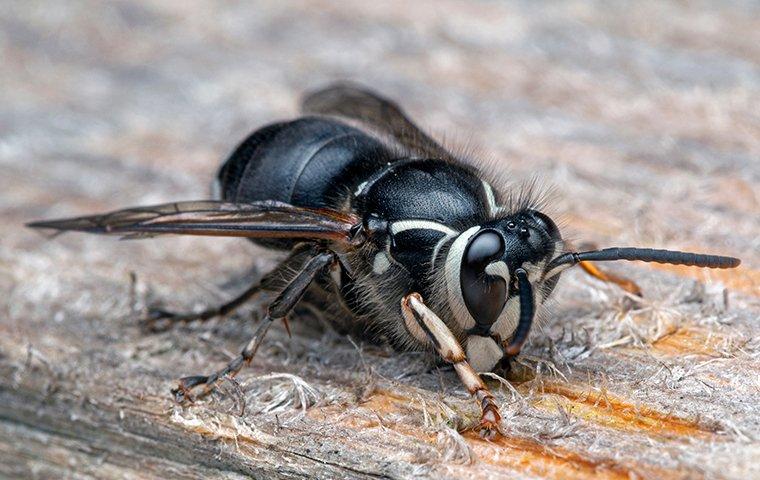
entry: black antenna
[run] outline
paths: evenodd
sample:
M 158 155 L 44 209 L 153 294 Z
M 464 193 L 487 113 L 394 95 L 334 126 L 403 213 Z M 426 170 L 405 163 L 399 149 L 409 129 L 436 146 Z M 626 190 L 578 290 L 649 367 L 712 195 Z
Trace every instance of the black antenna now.
M 520 351 L 527 338 L 531 328 L 535 312 L 535 308 L 532 285 L 528 278 L 527 272 L 522 268 L 515 269 L 515 275 L 518 280 L 519 291 L 520 311 L 519 321 L 513 337 L 510 343 L 505 350 L 507 355 L 511 357 L 516 356 Z
M 571 267 L 582 261 L 612 261 L 619 260 L 653 262 L 660 263 L 725 269 L 738 267 L 741 261 L 736 258 L 724 256 L 700 254 L 685 252 L 644 248 L 622 247 L 616 247 L 599 250 L 580 252 L 573 252 L 562 254 L 551 261 L 545 270 L 550 273 L 556 268 L 565 265 Z

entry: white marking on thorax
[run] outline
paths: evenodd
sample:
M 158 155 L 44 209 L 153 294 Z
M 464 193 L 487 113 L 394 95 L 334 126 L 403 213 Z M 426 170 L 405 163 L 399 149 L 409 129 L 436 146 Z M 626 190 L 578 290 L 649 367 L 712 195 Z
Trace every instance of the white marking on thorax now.
M 481 228 L 480 226 L 474 226 L 460 234 L 453 243 L 447 254 L 445 265 L 445 274 L 449 304 L 453 313 L 457 321 L 463 329 L 468 329 L 474 327 L 476 323 L 470 314 L 464 302 L 461 290 L 460 277 L 460 271 L 465 249 L 469 241 Z
M 390 227 L 391 234 L 395 235 L 403 231 L 419 229 L 432 230 L 438 231 L 448 235 L 454 235 L 458 232 L 443 224 L 434 221 L 410 219 L 411 220 L 400 220 L 392 223 Z
M 392 236 L 405 231 L 418 229 L 431 230 L 444 233 L 444 235 L 436 244 L 433 250 L 430 264 L 434 267 L 435 261 L 440 250 L 445 243 L 452 238 L 453 238 L 460 232 L 458 232 L 443 224 L 434 221 L 426 220 L 419 220 L 412 219 L 408 220 L 400 220 L 392 223 L 390 229 Z
M 482 185 L 484 190 L 487 202 L 487 206 L 489 218 L 496 218 L 503 213 L 507 209 L 503 206 L 497 205 L 496 201 L 495 194 L 491 185 L 487 181 L 482 181 Z
M 385 251 L 381 251 L 375 255 L 373 263 L 373 272 L 378 275 L 382 275 L 389 269 L 391 264 L 390 259 L 388 255 Z
M 368 184 L 368 181 L 363 181 L 365 182 L 360 183 L 357 188 L 355 192 L 354 191 L 354 196 L 357 197 L 361 195 Z

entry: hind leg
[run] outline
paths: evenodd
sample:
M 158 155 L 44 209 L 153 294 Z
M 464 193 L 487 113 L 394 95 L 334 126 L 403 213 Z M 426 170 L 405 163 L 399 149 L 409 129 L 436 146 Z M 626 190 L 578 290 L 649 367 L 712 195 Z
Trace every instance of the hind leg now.
M 302 297 L 314 279 L 323 274 L 337 261 L 336 255 L 328 250 L 316 254 L 307 260 L 305 264 L 293 279 L 284 287 L 280 293 L 268 306 L 265 317 L 261 320 L 252 337 L 244 347 L 239 355 L 224 367 L 209 375 L 198 375 L 181 378 L 178 387 L 172 390 L 175 399 L 180 403 L 191 402 L 195 399 L 204 396 L 213 391 L 220 380 L 226 377 L 234 377 L 241 370 L 244 365 L 250 364 L 271 324 L 277 320 L 284 320 L 286 316 L 296 305 Z
M 206 309 L 200 312 L 193 312 L 181 313 L 169 311 L 156 307 L 149 308 L 146 317 L 142 320 L 146 329 L 151 332 L 159 332 L 168 330 L 174 325 L 178 323 L 189 323 L 195 321 L 206 321 L 216 317 L 222 317 L 232 313 L 262 290 L 262 282 L 256 282 L 238 296 L 223 304 Z
M 301 256 L 308 253 L 311 247 L 305 245 L 297 247 L 271 271 L 243 292 L 226 303 L 197 312 L 174 312 L 155 307 L 149 308 L 146 316 L 142 321 L 145 328 L 150 332 L 160 332 L 168 330 L 178 323 L 189 323 L 195 321 L 206 321 L 216 317 L 223 317 L 229 315 L 255 296 L 262 292 L 269 292 L 277 289 L 287 271 L 300 261 Z

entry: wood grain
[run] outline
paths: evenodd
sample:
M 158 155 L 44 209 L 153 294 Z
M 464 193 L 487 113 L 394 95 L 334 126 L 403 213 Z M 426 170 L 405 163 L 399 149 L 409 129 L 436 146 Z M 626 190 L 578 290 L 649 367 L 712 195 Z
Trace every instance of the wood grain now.
M 760 220 L 760 10 L 755 2 L 583 2 L 390 1 L 154 2 L 5 2 L 0 12 L 0 293 L 0 478 L 751 478 L 760 476 Z M 720 272 L 662 266 L 618 265 L 609 268 L 636 279 L 645 291 L 646 303 L 632 308 L 622 292 L 574 272 L 565 277 L 508 385 L 488 379 L 505 414 L 506 438 L 489 444 L 465 432 L 479 416 L 453 372 L 434 368 L 428 359 L 362 343 L 324 329 L 304 315 L 290 340 L 281 326 L 275 327 L 253 366 L 209 400 L 185 409 L 173 405 L 168 393 L 178 376 L 212 371 L 238 350 L 252 330 L 258 303 L 238 317 L 146 336 L 136 325 L 140 309 L 156 299 L 179 309 L 199 308 L 231 297 L 273 265 L 275 258 L 243 241 L 178 238 L 128 242 L 71 234 L 51 241 L 21 226 L 34 219 L 87 214 L 126 206 L 203 198 L 220 160 L 254 127 L 296 115 L 301 93 L 337 79 L 357 80 L 400 102 L 431 133 L 512 183 L 535 176 L 556 191 L 552 207 L 570 238 L 601 244 L 691 249 L 742 257 L 740 270 Z

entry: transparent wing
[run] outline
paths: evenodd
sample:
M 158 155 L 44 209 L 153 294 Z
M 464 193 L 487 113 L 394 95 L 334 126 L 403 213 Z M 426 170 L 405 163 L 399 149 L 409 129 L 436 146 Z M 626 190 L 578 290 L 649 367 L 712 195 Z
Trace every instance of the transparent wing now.
M 361 224 L 359 218 L 333 210 L 302 208 L 279 202 L 272 201 L 245 203 L 233 203 L 217 201 L 189 201 L 123 209 L 103 214 L 28 223 L 27 227 L 60 231 L 75 231 L 100 234 L 116 234 L 128 238 L 141 238 L 167 234 L 246 237 L 251 238 L 295 238 L 320 239 L 343 242 L 352 242 Z
M 307 95 L 302 102 L 302 111 L 308 114 L 331 115 L 340 116 L 362 122 L 381 133 L 391 136 L 399 143 L 409 149 L 416 154 L 426 158 L 452 159 L 452 155 L 436 141 L 429 136 L 413 123 L 397 104 L 369 90 L 356 85 L 342 83 L 332 85 Z

